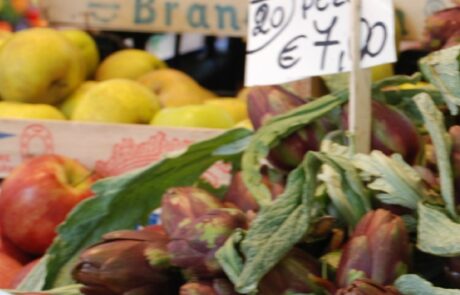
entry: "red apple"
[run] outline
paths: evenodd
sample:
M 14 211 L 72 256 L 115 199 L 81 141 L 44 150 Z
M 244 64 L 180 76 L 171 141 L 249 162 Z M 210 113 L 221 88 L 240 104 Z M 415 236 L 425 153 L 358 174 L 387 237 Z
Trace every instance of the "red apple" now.
M 39 258 L 32 261 L 25 265 L 19 270 L 11 281 L 11 285 L 10 288 L 17 288 L 21 282 L 28 274 L 33 268 L 40 260 L 40 258 Z
M 56 228 L 66 217 L 70 210 L 82 200 L 92 195 L 91 186 L 94 180 L 91 171 L 75 160 L 57 155 L 44 155 L 29 159 L 14 169 L 10 175 L 3 182 L 0 197 L 0 225 L 3 230 L 3 234 L 20 249 L 30 254 L 41 255 L 47 250 L 56 235 Z
M 12 286 L 13 280 L 21 269 L 22 268 L 22 264 L 4 253 L 0 253 L 0 289 L 10 289 Z
M 0 229 L 0 252 L 2 252 L 13 258 L 18 261 L 24 264 L 30 261 L 31 259 L 28 255 L 18 248 L 10 241 L 4 236 L 3 235 L 1 228 Z

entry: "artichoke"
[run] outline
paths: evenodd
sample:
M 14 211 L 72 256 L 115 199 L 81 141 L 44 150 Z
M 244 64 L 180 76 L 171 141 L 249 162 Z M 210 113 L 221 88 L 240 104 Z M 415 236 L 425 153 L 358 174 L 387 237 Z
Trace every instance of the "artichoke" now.
M 409 237 L 403 220 L 398 216 L 384 209 L 379 209 L 368 213 L 360 220 L 354 232 L 344 247 L 337 272 L 336 277 L 337 284 L 340 288 L 346 287 L 356 279 L 361 278 L 368 278 L 379 284 L 385 285 L 392 284 L 395 279 L 400 275 L 406 273 L 409 265 L 410 249 Z
M 88 295 L 116 295 L 120 294 L 153 295 L 164 295 L 177 294 L 178 288 L 182 281 L 178 271 L 170 265 L 170 256 L 167 251 L 168 236 L 159 226 L 148 227 L 138 231 L 132 230 L 125 230 L 112 232 L 103 236 L 103 241 L 88 248 L 81 254 L 78 264 L 73 268 L 72 275 L 74 280 L 83 285 L 81 292 Z
M 221 208 L 225 205 L 221 201 L 206 191 L 195 187 L 176 187 L 168 190 L 164 195 L 162 201 L 161 222 L 168 235 L 172 235 L 176 229 L 184 219 L 196 218 L 213 209 Z
M 319 149 L 321 140 L 330 128 L 324 121 L 318 121 L 310 124 L 283 139 L 280 143 L 271 150 L 268 159 L 271 163 L 281 169 L 290 170 L 296 167 L 302 160 L 306 152 Z M 307 102 L 280 86 L 269 86 L 267 87 L 259 87 L 252 89 L 248 96 L 248 111 L 249 117 L 256 131 L 272 117 L 282 114 L 298 107 Z
M 426 20 L 425 39 L 424 42 L 426 46 L 429 50 L 436 50 L 453 46 L 460 44 L 460 26 L 458 25 L 458 21 L 460 18 L 460 7 L 456 7 L 450 8 L 439 11 L 428 17 Z
M 300 293 L 315 293 L 321 289 L 325 289 L 332 293 L 335 289 L 332 283 L 321 278 L 321 265 L 316 259 L 308 254 L 308 253 L 297 248 L 293 248 L 261 281 L 259 285 L 259 294 L 268 295 L 275 295 L 286 294 L 287 292 Z
M 238 209 L 228 208 L 220 208 L 214 209 L 197 218 L 191 218 L 185 219 L 173 234 L 168 245 L 168 249 L 172 256 L 172 264 L 182 268 L 189 274 L 199 278 L 211 278 L 223 273 L 215 257 L 215 253 L 225 242 L 235 229 L 240 228 L 247 229 L 247 222 L 246 217 L 242 211 Z
M 213 281 L 197 282 L 190 282 L 186 284 L 181 287 L 179 295 L 237 295 L 232 284 L 226 279 L 220 279 L 214 279 Z
M 460 287 L 460 257 L 451 257 L 453 258 L 449 258 L 444 268 L 446 278 L 450 285 L 450 287 L 459 289 Z
M 238 172 L 233 175 L 229 188 L 224 198 L 225 202 L 226 201 L 236 205 L 239 208 L 245 212 L 250 211 L 258 212 L 259 206 L 255 198 L 250 192 L 244 182 L 242 178 L 242 172 Z M 280 195 L 284 190 L 284 177 L 280 175 L 276 175 L 276 177 L 272 177 L 273 174 L 267 170 L 262 171 L 263 177 L 262 182 L 267 186 L 271 193 L 273 199 Z
M 449 129 L 449 133 L 452 140 L 451 161 L 452 162 L 454 178 L 455 192 L 456 203 L 460 205 L 460 126 L 456 125 L 457 126 L 453 126 Z
M 405 161 L 410 164 L 416 163 L 422 151 L 422 140 L 413 122 L 402 112 L 394 107 L 375 100 L 372 100 L 372 123 L 371 146 L 371 150 L 379 150 L 387 155 L 391 155 L 395 153 L 401 154 Z M 348 128 L 348 104 L 344 110 L 342 119 L 344 124 L 344 128 Z
M 395 288 L 391 286 L 383 286 L 376 283 L 371 280 L 367 279 L 358 279 L 353 282 L 350 286 L 340 289 L 334 295 L 401 295 L 401 293 Z

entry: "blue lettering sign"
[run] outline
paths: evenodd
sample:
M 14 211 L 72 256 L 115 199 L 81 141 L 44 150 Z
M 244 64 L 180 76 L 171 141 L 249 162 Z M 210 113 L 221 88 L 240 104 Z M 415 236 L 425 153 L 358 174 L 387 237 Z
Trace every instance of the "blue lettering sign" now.
M 155 10 L 153 6 L 155 0 L 136 0 L 135 3 L 135 11 L 134 22 L 137 24 L 147 24 L 152 23 L 155 21 L 156 15 Z
M 193 4 L 189 9 L 187 14 L 187 18 L 188 22 L 192 28 L 209 28 L 209 25 L 207 21 L 207 17 L 206 10 L 207 6 L 206 5 L 198 4 Z
M 225 22 L 225 15 L 228 15 L 229 17 L 230 26 L 233 30 L 238 31 L 240 28 L 238 24 L 237 13 L 235 7 L 230 6 L 216 5 L 216 8 L 218 16 L 218 23 L 219 29 L 225 30 L 226 29 Z

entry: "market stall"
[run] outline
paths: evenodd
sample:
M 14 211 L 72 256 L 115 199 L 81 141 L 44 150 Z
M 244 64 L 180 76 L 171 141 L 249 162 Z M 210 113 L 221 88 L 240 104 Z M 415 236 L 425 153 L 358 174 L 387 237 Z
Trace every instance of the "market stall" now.
M 221 295 L 244 294 L 276 295 L 341 294 L 460 294 L 460 225 L 458 208 L 460 133 L 458 110 L 460 103 L 460 7 L 454 2 L 428 1 L 426 6 L 408 9 L 405 2 L 384 0 L 370 1 L 272 1 L 72 1 L 45 0 L 38 5 L 44 20 L 37 28 L 14 30 L 0 39 L 0 178 L 0 289 L 9 294 L 108 294 Z M 161 33 L 199 33 L 208 36 L 191 51 L 193 62 L 182 68 L 175 57 L 164 60 L 155 55 L 153 47 L 137 48 L 128 32 Z M 233 88 L 222 91 L 221 84 L 198 78 L 213 76 L 215 68 L 207 63 L 211 57 L 236 58 L 228 48 L 215 55 L 209 54 L 210 47 L 218 53 L 231 36 L 246 46 L 246 52 L 238 57 L 246 62 L 246 74 L 222 73 Z M 99 37 L 116 36 L 118 45 L 105 52 Z M 176 55 L 180 53 L 178 38 L 165 39 Z M 420 16 L 430 12 L 423 20 L 424 33 L 420 35 Z M 18 3 L 6 0 L 8 7 Z

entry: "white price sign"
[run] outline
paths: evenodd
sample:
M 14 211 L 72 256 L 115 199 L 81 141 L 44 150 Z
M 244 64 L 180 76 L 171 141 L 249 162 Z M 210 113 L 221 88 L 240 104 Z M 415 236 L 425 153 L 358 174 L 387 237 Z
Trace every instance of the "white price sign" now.
M 350 39 L 351 35 L 350 25 L 351 21 L 351 0 L 251 0 L 249 10 L 248 40 L 246 66 L 246 86 L 281 84 L 307 77 L 350 71 L 351 65 Z M 392 0 L 362 0 L 361 35 L 361 66 L 365 68 L 395 61 L 396 57 L 394 34 L 394 13 Z

